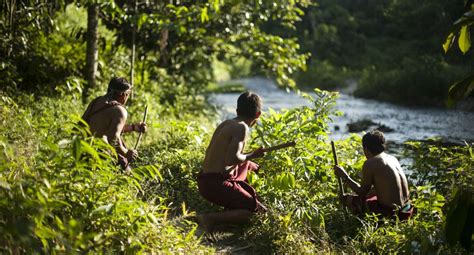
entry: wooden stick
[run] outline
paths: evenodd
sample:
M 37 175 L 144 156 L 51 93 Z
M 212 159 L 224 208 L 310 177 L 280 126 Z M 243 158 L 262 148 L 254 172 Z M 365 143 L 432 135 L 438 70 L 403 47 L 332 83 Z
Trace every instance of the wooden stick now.
M 138 147 L 139 143 L 140 143 L 143 132 L 140 132 L 136 143 L 134 147 L 134 149 L 135 151 Z M 141 122 L 145 123 L 147 118 L 148 106 L 149 105 L 146 105 L 144 114 L 143 119 L 143 121 Z
M 264 148 L 263 151 L 266 152 L 270 152 L 276 150 L 282 149 L 287 147 L 291 147 L 296 145 L 296 142 L 294 141 L 290 141 L 292 142 L 289 142 L 281 144 L 267 148 Z
M 333 154 L 334 162 L 336 166 L 338 165 L 338 161 L 336 152 L 335 147 L 335 145 L 333 141 L 331 141 L 332 150 Z M 339 190 L 339 195 L 344 195 L 344 190 L 342 180 L 341 178 L 338 178 Z

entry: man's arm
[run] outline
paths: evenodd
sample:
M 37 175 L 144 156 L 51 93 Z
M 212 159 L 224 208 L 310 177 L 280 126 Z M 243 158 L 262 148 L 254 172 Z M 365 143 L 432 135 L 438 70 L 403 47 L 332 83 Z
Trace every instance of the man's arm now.
M 362 180 L 361 184 L 358 183 L 352 179 L 342 167 L 336 166 L 334 168 L 336 176 L 342 178 L 343 182 L 347 184 L 350 188 L 360 196 L 363 197 L 367 196 L 368 192 L 369 192 L 372 185 L 373 176 L 366 166 L 366 164 L 365 163 L 362 172 Z
M 137 132 L 142 133 L 146 132 L 147 127 L 146 123 L 142 122 L 138 122 L 140 123 L 126 124 L 124 126 L 122 132 L 125 133 L 131 132 L 133 131 Z
M 127 113 L 125 109 L 121 106 L 115 106 L 113 110 L 113 114 L 110 126 L 110 128 L 107 133 L 107 137 L 111 144 L 116 150 L 117 153 L 124 156 L 126 155 L 128 151 L 124 146 L 121 139 L 121 134 L 125 125 L 127 118 Z

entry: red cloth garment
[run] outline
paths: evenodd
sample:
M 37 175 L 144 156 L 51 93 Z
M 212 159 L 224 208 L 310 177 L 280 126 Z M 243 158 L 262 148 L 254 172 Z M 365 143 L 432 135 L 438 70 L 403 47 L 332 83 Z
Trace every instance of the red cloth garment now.
M 229 173 L 225 172 L 221 173 L 204 173 L 200 172 L 197 179 L 199 191 L 204 198 L 212 203 L 225 207 L 227 209 L 245 209 L 254 212 L 262 211 L 266 210 L 259 198 L 255 190 L 247 181 L 247 177 L 248 171 L 254 171 L 258 169 L 258 165 L 250 161 L 245 161 L 236 166 L 238 167 Z
M 368 196 L 364 199 L 359 196 L 355 195 L 346 195 L 345 200 L 346 204 L 349 208 L 354 214 L 373 213 L 380 215 L 384 217 L 394 218 L 396 215 L 401 220 L 406 220 L 413 216 L 417 211 L 417 210 L 413 205 L 409 204 L 403 208 L 397 211 L 390 207 L 378 203 L 377 196 L 375 195 Z

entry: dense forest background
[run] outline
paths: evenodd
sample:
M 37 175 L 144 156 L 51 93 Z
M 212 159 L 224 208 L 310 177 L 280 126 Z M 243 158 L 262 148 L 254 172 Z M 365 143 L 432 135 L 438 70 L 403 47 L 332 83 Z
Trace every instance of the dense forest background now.
M 474 155 L 471 141 L 447 146 L 435 138 L 424 141 L 408 141 L 398 149 L 410 164 L 404 165 L 410 180 L 411 200 L 420 212 L 407 222 L 366 215 L 360 218 L 350 214 L 338 204 L 337 181 L 334 175 L 328 125 L 334 116 L 337 93 L 313 88 L 352 90 L 359 96 L 413 105 L 444 105 L 451 84 L 458 81 L 459 99 L 470 95 L 473 85 L 473 61 L 469 38 L 474 8 L 471 1 L 414 1 L 402 0 L 310 1 L 306 0 L 252 1 L 222 0 L 190 1 L 92 0 L 88 1 L 6 0 L 0 4 L 0 201 L 0 253 L 10 254 L 195 253 L 236 252 L 290 254 L 319 253 L 472 253 L 474 198 L 473 191 Z M 204 234 L 192 219 L 196 214 L 219 210 L 200 197 L 195 180 L 212 133 L 219 120 L 216 110 L 208 101 L 209 93 L 225 90 L 217 82 L 251 75 L 267 75 L 282 88 L 312 90 L 312 95 L 301 93 L 310 106 L 264 113 L 252 133 L 247 150 L 273 145 L 285 140 L 297 140 L 296 147 L 268 154 L 258 161 L 262 172 L 249 175 L 249 181 L 258 191 L 270 209 L 268 213 L 257 215 L 245 226 L 231 227 L 213 235 Z M 144 108 L 148 106 L 148 131 L 144 136 L 131 174 L 125 174 L 116 165 L 116 156 L 111 145 L 91 135 L 80 117 L 91 99 L 104 94 L 109 80 L 116 76 L 126 77 L 133 85 L 133 95 L 127 103 L 128 123 L 141 121 Z M 355 180 L 365 159 L 360 149 L 360 133 L 335 142 L 341 164 Z M 124 137 L 127 144 L 134 144 L 138 135 L 132 134 Z M 447 43 L 460 44 L 445 53 L 442 46 Z M 229 89 L 240 92 L 243 88 L 237 85 Z M 461 17 L 462 22 L 452 26 Z
M 453 83 L 469 75 L 474 66 L 471 50 L 464 54 L 458 48 L 445 54 L 442 46 L 454 23 L 466 10 L 464 1 L 445 1 L 441 0 L 420 2 L 387 0 L 381 1 L 328 1 L 322 0 L 310 5 L 304 4 L 298 12 L 293 8 L 277 4 L 282 13 L 260 16 L 257 9 L 227 9 L 225 4 L 221 12 L 229 15 L 213 15 L 211 7 L 209 13 L 192 11 L 187 4 L 173 9 L 165 3 L 153 4 L 137 1 L 103 2 L 97 18 L 100 23 L 97 45 L 99 52 L 97 80 L 104 83 L 110 75 L 107 69 L 112 68 L 130 76 L 132 62 L 138 83 L 144 84 L 149 80 L 165 79 L 160 70 L 175 83 L 181 78 L 188 82 L 187 90 L 195 90 L 199 93 L 211 82 L 217 78 L 234 78 L 264 73 L 273 77 L 283 87 L 342 89 L 346 87 L 357 96 L 411 105 L 445 105 L 448 90 Z M 51 4 L 44 2 L 34 9 L 18 8 L 14 13 L 8 14 L 8 0 L 4 4 L 2 50 L 6 58 L 2 58 L 2 79 L 6 87 L 37 91 L 48 92 L 65 89 L 57 87 L 72 77 L 81 78 L 88 67 L 84 50 L 88 33 L 86 13 L 67 7 L 68 1 Z M 227 71 L 227 75 L 211 71 L 223 62 L 225 66 L 218 71 Z M 200 22 L 185 20 L 191 15 L 201 15 Z M 273 51 L 261 51 L 265 44 L 274 44 Z M 86 3 L 77 2 L 77 6 L 92 8 Z M 271 34 L 286 39 L 279 42 Z M 128 51 L 133 49 L 135 55 L 131 58 Z M 62 8 L 67 14 L 55 13 Z M 271 3 L 257 6 L 271 7 Z M 88 86 L 82 86 L 86 95 Z
M 353 80 L 357 82 L 357 88 L 352 88 L 357 96 L 411 105 L 444 105 L 448 89 L 454 82 L 469 74 L 474 68 L 472 51 L 464 54 L 458 49 L 445 53 L 442 46 L 454 23 L 465 10 L 465 3 L 461 1 L 448 1 L 442 0 L 413 2 L 406 0 L 398 1 L 392 0 L 374 1 L 368 0 L 348 1 L 342 0 L 330 1 L 322 0 L 307 9 L 303 18 L 294 31 L 281 30 L 276 26 L 271 25 L 267 28 L 272 31 L 284 31 L 283 35 L 296 36 L 301 44 L 302 51 L 312 53 L 307 63 L 308 71 L 299 74 L 297 80 L 300 87 L 319 87 L 327 89 L 342 88 Z

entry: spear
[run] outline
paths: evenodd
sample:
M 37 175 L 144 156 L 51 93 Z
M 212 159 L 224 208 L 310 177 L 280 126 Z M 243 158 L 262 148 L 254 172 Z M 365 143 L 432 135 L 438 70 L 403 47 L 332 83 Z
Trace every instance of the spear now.
M 138 138 L 134 147 L 134 149 L 135 151 L 138 147 L 139 143 L 140 143 L 143 132 L 140 132 Z M 149 105 L 146 105 L 144 114 L 143 119 L 143 121 L 141 122 L 145 123 L 147 118 L 148 106 Z
M 336 152 L 334 143 L 335 142 L 331 141 L 332 150 L 333 154 L 334 162 L 336 166 L 338 165 L 338 161 Z M 344 192 L 342 180 L 343 179 L 339 178 L 338 177 L 339 195 L 342 196 L 344 195 Z
M 281 149 L 288 147 L 291 147 L 296 145 L 296 142 L 295 141 L 291 141 L 291 142 L 284 143 L 274 146 L 268 148 L 264 148 L 263 150 L 264 152 L 268 152 Z

